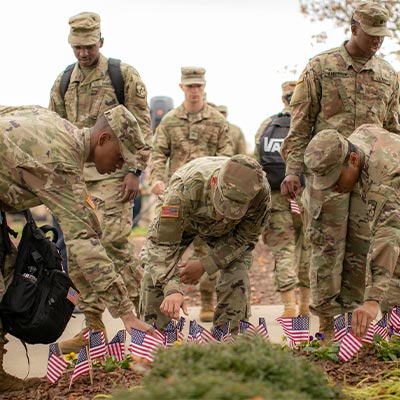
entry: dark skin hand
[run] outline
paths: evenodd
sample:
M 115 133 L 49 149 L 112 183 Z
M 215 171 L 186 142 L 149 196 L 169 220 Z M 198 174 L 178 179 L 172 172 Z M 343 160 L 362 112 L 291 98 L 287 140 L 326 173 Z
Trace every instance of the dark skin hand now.
M 300 195 L 302 191 L 302 187 L 301 185 L 299 176 L 295 175 L 287 175 L 281 184 L 281 194 L 285 197 L 290 200 L 294 200 Z
M 353 311 L 352 316 L 352 330 L 355 335 L 360 338 L 363 338 L 366 334 L 368 330 L 370 323 L 376 318 L 380 308 L 378 302 L 371 300 L 366 300 L 364 304 Z
M 178 266 L 181 269 L 180 274 L 180 279 L 182 283 L 189 284 L 195 284 L 199 281 L 205 270 L 200 260 L 191 260 L 179 263 Z
M 139 192 L 139 182 L 140 184 L 139 178 L 140 177 L 135 174 L 131 173 L 129 173 L 125 176 L 124 181 L 121 190 L 121 196 L 122 196 L 120 201 L 124 203 L 125 202 L 131 201 L 136 198 Z

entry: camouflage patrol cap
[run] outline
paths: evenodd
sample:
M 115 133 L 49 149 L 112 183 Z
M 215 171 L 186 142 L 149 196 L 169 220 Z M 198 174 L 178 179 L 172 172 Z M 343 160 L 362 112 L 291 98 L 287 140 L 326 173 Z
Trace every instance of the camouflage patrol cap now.
M 229 158 L 222 166 L 218 174 L 213 198 L 214 206 L 217 212 L 227 218 L 234 220 L 242 218 L 245 214 L 248 208 L 250 203 L 262 188 L 263 182 L 263 170 L 257 161 L 245 155 L 240 154 Z
M 125 161 L 129 167 L 136 167 L 137 162 L 136 151 L 134 144 L 134 139 L 140 129 L 136 119 L 124 105 L 119 105 L 105 112 L 104 115 L 109 125 L 113 132 L 118 138 L 120 142 L 122 155 Z
M 69 18 L 70 32 L 68 40 L 71 45 L 92 45 L 98 42 L 101 38 L 100 17 L 98 14 L 91 12 L 83 12 Z
M 182 67 L 181 70 L 181 83 L 185 85 L 197 84 L 201 84 L 201 85 L 206 83 L 205 78 L 205 74 L 206 70 L 204 68 L 200 67 Z
M 222 105 L 218 105 L 220 106 L 217 106 L 217 110 L 221 113 L 227 115 L 228 113 L 227 106 Z
M 313 173 L 314 177 L 313 185 L 316 190 L 323 190 L 329 188 L 337 182 L 341 173 L 342 167 L 348 151 L 348 141 L 337 131 L 333 129 L 327 129 L 321 131 L 312 138 L 307 147 L 305 152 L 304 159 L 305 164 L 309 170 Z
M 353 18 L 355 21 L 359 22 L 363 31 L 368 34 L 374 36 L 391 36 L 390 30 L 386 27 L 386 23 L 389 18 L 389 12 L 385 7 L 378 4 L 374 2 L 360 2 L 356 7 L 354 11 Z
M 296 81 L 287 81 L 281 84 L 282 91 L 282 96 L 285 96 L 292 95 L 294 91 L 296 85 Z

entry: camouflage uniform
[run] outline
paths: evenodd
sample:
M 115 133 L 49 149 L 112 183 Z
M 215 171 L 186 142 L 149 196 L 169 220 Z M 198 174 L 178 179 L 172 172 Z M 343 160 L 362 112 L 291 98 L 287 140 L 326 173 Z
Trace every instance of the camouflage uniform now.
M 245 138 L 241 128 L 227 121 L 229 128 L 229 132 L 231 137 L 233 150 L 233 155 L 240 154 L 247 154 L 247 147 Z M 221 105 L 216 107 L 219 112 L 224 115 L 225 118 L 227 118 L 228 111 L 226 106 Z
M 371 236 L 366 268 L 371 272 L 372 279 L 365 295 L 365 300 L 374 300 L 387 306 L 399 305 L 400 293 L 400 183 L 400 136 L 390 133 L 378 126 L 365 124 L 359 127 L 349 136 L 348 140 L 355 145 L 360 154 L 361 161 L 360 165 L 361 171 L 358 181 L 360 186 L 360 193 L 363 200 L 367 205 L 368 220 L 371 231 Z M 307 148 L 305 158 L 308 167 L 317 174 L 313 184 L 324 184 L 328 180 L 336 182 L 337 178 L 331 174 L 340 174 L 343 162 L 348 152 L 348 144 L 335 130 L 328 130 L 317 136 L 312 140 Z M 329 169 L 330 173 L 324 173 Z
M 227 321 L 231 321 L 231 327 L 235 332 L 239 319 L 247 319 L 250 315 L 250 286 L 248 273 L 252 260 L 251 251 L 258 239 L 261 228 L 265 223 L 270 205 L 270 188 L 263 172 L 255 161 L 246 156 L 238 155 L 230 159 L 226 157 L 205 157 L 194 160 L 184 166 L 174 174 L 162 200 L 162 205 L 149 229 L 147 240 L 141 252 L 142 260 L 145 266 L 145 271 L 141 289 L 141 315 L 147 322 L 156 322 L 157 326 L 162 328 L 168 322 L 168 318 L 160 312 L 159 308 L 165 295 L 183 291 L 176 266 L 188 246 L 198 235 L 207 245 L 208 253 L 200 259 L 209 276 L 220 270 L 220 276 L 217 283 L 217 305 L 214 316 L 214 325 L 220 325 Z M 236 211 L 231 199 L 235 196 L 229 192 L 241 191 L 236 197 L 236 201 L 244 211 L 233 217 L 220 207 L 221 201 L 216 198 L 220 190 L 232 212 Z M 228 189 L 228 166 L 238 165 L 242 168 L 237 174 L 229 173 L 230 185 Z M 214 176 L 218 180 L 217 189 L 210 186 Z M 216 209 L 222 215 L 220 219 L 216 213 Z
M 177 108 L 172 110 L 165 115 L 157 128 L 153 139 L 152 158 L 150 177 L 151 183 L 160 180 L 168 183 L 171 177 L 176 170 L 190 161 L 200 157 L 209 156 L 233 156 L 232 145 L 228 131 L 229 127 L 223 116 L 212 106 L 205 102 L 202 110 L 196 114 L 187 113 L 183 104 Z M 200 282 L 200 291 L 206 296 L 211 298 L 215 290 L 216 275 L 209 276 L 205 273 Z M 182 67 L 182 82 L 186 82 L 186 76 L 193 72 L 198 76 L 200 82 L 204 79 L 205 69 L 196 67 Z M 193 250 L 192 258 L 200 258 L 208 251 L 201 239 L 196 238 L 193 243 Z
M 120 194 L 124 179 L 128 172 L 126 165 L 121 171 L 107 175 L 98 174 L 93 164 L 85 163 L 84 175 L 88 190 L 96 206 L 96 214 L 98 218 L 103 232 L 102 241 L 108 255 L 114 262 L 117 270 L 121 274 L 128 289 L 129 296 L 137 309 L 139 301 L 139 289 L 142 272 L 134 252 L 134 245 L 128 240 L 132 227 L 132 212 L 133 202 L 120 202 Z M 107 110 L 117 105 L 118 101 L 108 71 L 108 59 L 100 54 L 99 60 L 86 76 L 77 63 L 73 69 L 68 88 L 63 99 L 60 93 L 60 85 L 63 73 L 58 76 L 51 91 L 49 108 L 78 127 L 91 127 L 99 116 Z M 146 88 L 137 71 L 128 64 L 120 63 L 121 71 L 124 81 L 125 106 L 134 115 L 138 122 L 144 138 L 148 144 L 151 140 L 151 124 L 147 98 Z M 78 44 L 83 40 L 79 33 L 79 24 L 88 23 L 88 31 L 92 34 L 98 32 L 97 42 L 100 38 L 100 17 L 93 13 L 82 13 L 70 19 L 71 31 L 70 38 L 75 33 Z M 90 313 L 101 315 L 105 308 L 92 291 L 82 295 L 78 306 L 85 314 Z M 96 16 L 96 23 L 90 26 L 88 19 Z M 143 171 L 146 165 L 142 163 L 135 168 Z M 77 280 L 72 273 L 71 278 Z
M 399 87 L 395 71 L 387 62 L 375 55 L 363 64 L 351 58 L 345 47 L 346 41 L 341 47 L 332 49 L 313 58 L 306 67 L 297 83 L 291 102 L 291 129 L 283 144 L 281 151 L 286 163 L 286 175 L 303 173 L 303 159 L 305 148 L 312 137 L 323 129 L 336 128 L 344 137 L 348 137 L 354 129 L 364 123 L 374 123 L 396 133 L 399 129 L 398 125 Z M 364 296 L 366 273 L 365 267 L 370 235 L 365 207 L 360 198 L 357 186 L 350 194 L 334 193 L 329 189 L 322 191 L 314 190 L 312 183 L 312 177 L 308 177 L 302 199 L 306 213 L 305 217 L 306 235 L 310 238 L 312 249 L 310 272 L 314 314 L 328 317 L 351 310 L 361 302 Z M 362 22 L 363 31 L 368 31 L 364 23 L 377 24 L 370 29 L 379 29 L 379 35 L 386 35 L 387 29 L 383 27 L 388 18 L 387 10 L 374 3 L 360 3 L 353 16 Z
M 0 178 L 0 203 L 2 209 L 13 209 L 19 211 L 42 204 L 46 205 L 59 220 L 69 246 L 70 256 L 73 261 L 70 271 L 75 278 L 74 282 L 81 293 L 94 292 L 107 307 L 114 318 L 119 317 L 133 310 L 133 305 L 123 280 L 108 257 L 100 240 L 101 230 L 92 206 L 82 174 L 84 163 L 89 155 L 90 147 L 90 129 L 79 129 L 67 121 L 60 118 L 56 114 L 38 106 L 2 107 L 0 111 L 0 157 L 1 165 L 8 166 L 1 169 Z M 134 137 L 129 136 L 129 141 L 135 142 L 135 151 L 140 152 L 145 146 L 138 126 Z M 115 134 L 114 126 L 109 123 Z

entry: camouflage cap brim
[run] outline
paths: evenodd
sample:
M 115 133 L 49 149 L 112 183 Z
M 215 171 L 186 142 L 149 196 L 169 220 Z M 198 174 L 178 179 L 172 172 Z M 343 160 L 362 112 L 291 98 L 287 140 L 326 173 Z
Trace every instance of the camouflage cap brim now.
M 82 33 L 76 34 L 78 33 L 70 33 L 68 40 L 69 44 L 73 46 L 90 46 L 96 44 L 101 39 L 101 35 L 100 30 L 99 32 Z
M 185 78 L 187 79 L 182 79 L 181 82 L 184 85 L 190 85 L 194 84 L 203 85 L 207 82 L 203 79 L 199 78 Z
M 246 213 L 248 209 L 249 204 L 245 204 L 239 203 L 225 197 L 220 189 L 217 184 L 214 190 L 213 200 L 216 211 L 221 215 L 228 219 L 234 220 L 241 219 Z
M 392 35 L 389 29 L 385 27 L 381 26 L 382 27 L 375 27 L 360 23 L 360 25 L 363 31 L 369 35 L 374 36 L 384 36 L 391 37 Z
M 317 190 L 325 190 L 332 187 L 338 180 L 341 174 L 342 166 L 341 164 L 340 166 L 339 166 L 328 173 L 324 175 L 314 175 L 313 177 L 312 186 Z

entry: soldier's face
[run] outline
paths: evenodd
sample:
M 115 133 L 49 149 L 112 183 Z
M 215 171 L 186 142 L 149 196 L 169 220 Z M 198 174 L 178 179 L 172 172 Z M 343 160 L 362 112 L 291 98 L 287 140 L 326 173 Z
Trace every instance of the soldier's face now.
M 180 84 L 180 86 L 185 96 L 185 100 L 193 104 L 203 101 L 204 95 L 205 85 L 203 84 L 196 84 L 186 85 Z
M 120 144 L 118 140 L 115 136 L 111 135 L 107 132 L 103 132 L 99 137 L 94 152 L 93 160 L 95 164 L 97 171 L 101 174 L 107 174 L 115 172 L 117 169 L 121 169 L 124 163 L 124 160 L 121 151 Z
M 361 26 L 357 26 L 355 37 L 355 41 L 357 45 L 363 56 L 369 58 L 373 56 L 378 51 L 381 46 L 383 42 L 384 38 L 383 36 L 372 36 L 368 34 L 362 30 Z
M 359 178 L 360 172 L 360 160 L 359 156 L 355 153 L 351 153 L 349 161 L 347 165 L 343 165 L 339 178 L 335 184 L 331 187 L 333 191 L 340 193 L 348 193 L 352 191 L 357 182 Z
M 91 45 L 72 45 L 73 52 L 80 66 L 84 68 L 89 68 L 96 64 L 99 58 L 100 54 L 100 49 L 103 45 L 103 38 L 95 44 Z

